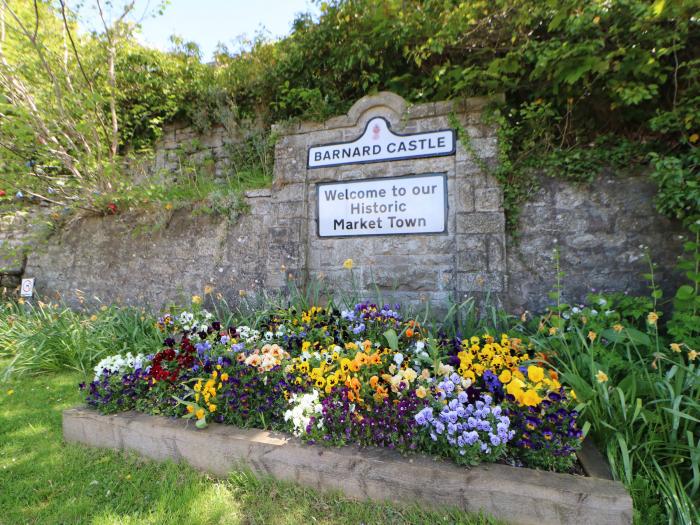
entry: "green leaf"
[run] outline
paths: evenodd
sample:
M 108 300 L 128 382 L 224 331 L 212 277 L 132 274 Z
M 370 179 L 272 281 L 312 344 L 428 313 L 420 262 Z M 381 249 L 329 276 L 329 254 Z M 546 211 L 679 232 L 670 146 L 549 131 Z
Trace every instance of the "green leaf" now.
M 664 0 L 656 0 L 652 6 L 651 8 L 654 15 L 654 16 L 659 17 L 662 13 L 665 7 L 666 1 Z
M 629 337 L 630 341 L 635 344 L 638 344 L 646 346 L 651 346 L 651 341 L 650 337 L 646 334 L 640 331 L 633 328 L 626 328 L 625 331 Z
M 615 330 L 611 329 L 607 329 L 601 332 L 601 337 L 614 343 L 619 343 L 625 341 L 627 337 L 624 330 L 620 332 L 616 332 Z
M 676 299 L 684 301 L 691 299 L 695 293 L 693 288 L 689 285 L 683 285 L 676 291 Z
M 395 351 L 398 351 L 399 347 L 399 341 L 398 336 L 393 329 L 389 329 L 383 334 L 390 348 Z

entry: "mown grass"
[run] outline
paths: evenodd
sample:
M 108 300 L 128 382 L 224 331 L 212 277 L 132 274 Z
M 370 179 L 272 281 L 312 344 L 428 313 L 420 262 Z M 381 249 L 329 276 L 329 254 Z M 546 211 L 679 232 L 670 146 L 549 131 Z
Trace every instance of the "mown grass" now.
M 267 478 L 259 479 L 248 472 L 234 472 L 226 479 L 215 479 L 183 465 L 152 462 L 127 453 L 102 450 L 63 443 L 61 435 L 61 411 L 80 403 L 81 397 L 76 385 L 85 378 L 81 373 L 64 373 L 17 379 L 0 384 L 0 523 L 4 525 L 19 524 L 89 523 L 94 524 L 236 524 L 427 523 L 494 524 L 494 520 L 450 510 L 435 512 L 416 507 L 351 501 L 338 494 L 322 494 L 295 484 L 278 482 Z

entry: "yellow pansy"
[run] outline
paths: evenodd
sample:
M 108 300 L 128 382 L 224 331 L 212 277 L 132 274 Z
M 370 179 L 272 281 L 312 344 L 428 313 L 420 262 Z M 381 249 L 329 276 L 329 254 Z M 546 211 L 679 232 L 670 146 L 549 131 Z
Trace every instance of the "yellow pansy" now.
M 528 389 L 524 394 L 522 398 L 522 403 L 527 406 L 537 406 L 542 400 L 534 389 Z
M 510 382 L 512 378 L 512 375 L 510 371 L 506 369 L 502 371 L 498 378 L 499 380 L 502 384 L 506 384 Z
M 531 382 L 537 383 L 541 382 L 544 377 L 544 369 L 538 366 L 530 365 L 527 370 L 528 376 Z

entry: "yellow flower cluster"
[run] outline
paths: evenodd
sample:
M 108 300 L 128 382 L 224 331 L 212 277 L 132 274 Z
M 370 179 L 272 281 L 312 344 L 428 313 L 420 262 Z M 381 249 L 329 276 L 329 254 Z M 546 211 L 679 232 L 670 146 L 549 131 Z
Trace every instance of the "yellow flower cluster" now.
M 480 338 L 476 336 L 462 340 L 462 349 L 458 354 L 460 365 L 457 371 L 463 378 L 475 381 L 477 377 L 481 377 L 486 370 L 490 370 L 497 375 L 504 369 L 516 370 L 521 361 L 529 360 L 529 356 L 525 353 L 521 354 L 520 349 L 521 340 L 516 338 L 510 339 L 507 334 L 502 334 L 499 343 L 488 334 Z
M 214 413 L 218 407 L 215 403 L 216 399 L 217 390 L 222 388 L 222 383 L 229 379 L 227 372 L 219 375 L 220 365 L 217 365 L 217 370 L 213 371 L 210 378 L 204 383 L 202 379 L 198 380 L 194 387 L 195 395 L 195 400 L 198 404 L 202 400 L 204 405 L 206 406 L 210 413 Z M 190 413 L 194 412 L 196 418 L 201 420 L 205 418 L 205 410 L 202 408 L 197 408 L 196 413 L 194 405 L 188 405 L 186 410 Z
M 514 397 L 516 401 L 519 405 L 534 406 L 539 405 L 543 398 L 548 392 L 557 391 L 561 388 L 557 375 L 554 371 L 547 371 L 542 367 L 531 365 L 527 367 L 527 377 L 519 369 L 502 371 L 499 377 L 499 381 L 505 385 L 506 392 Z
M 530 365 L 527 370 L 527 377 L 519 368 L 520 364 L 530 359 L 529 355 L 520 349 L 521 340 L 514 338 L 509 338 L 507 334 L 502 334 L 499 342 L 488 334 L 480 338 L 475 336 L 462 341 L 462 349 L 458 354 L 460 365 L 457 371 L 463 378 L 474 381 L 488 370 L 495 374 L 504 386 L 507 393 L 513 396 L 520 405 L 538 406 L 547 392 L 559 390 L 561 386 L 555 371 L 547 371 L 542 367 Z
M 345 385 L 350 391 L 348 395 L 351 402 L 362 403 L 362 397 L 363 377 L 374 372 L 367 367 L 380 367 L 382 363 L 382 355 L 388 352 L 387 348 L 382 351 L 372 349 L 371 341 L 364 341 L 360 346 L 355 343 L 346 343 L 345 349 L 332 344 L 320 353 L 308 354 L 311 344 L 305 341 L 302 345 L 302 356 L 292 359 L 293 363 L 287 371 L 299 373 L 296 379 L 297 384 L 301 384 L 304 376 L 308 377 L 319 391 L 329 394 L 333 388 L 340 384 Z M 376 379 L 369 381 L 376 397 L 382 398 L 388 394 L 387 387 L 378 384 L 379 376 L 373 375 Z M 365 368 L 368 372 L 364 373 Z
M 323 314 L 325 310 L 321 307 L 313 306 L 307 311 L 303 311 L 301 316 L 302 322 L 306 324 L 310 324 L 316 317 Z

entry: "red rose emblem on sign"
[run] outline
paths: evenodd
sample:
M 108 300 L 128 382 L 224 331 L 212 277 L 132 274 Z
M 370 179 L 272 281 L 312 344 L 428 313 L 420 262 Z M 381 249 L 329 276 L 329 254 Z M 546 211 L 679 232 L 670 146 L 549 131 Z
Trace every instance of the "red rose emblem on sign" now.
M 372 129 L 372 139 L 374 140 L 378 140 L 381 132 L 381 127 L 378 125 L 380 124 L 375 124 Z

